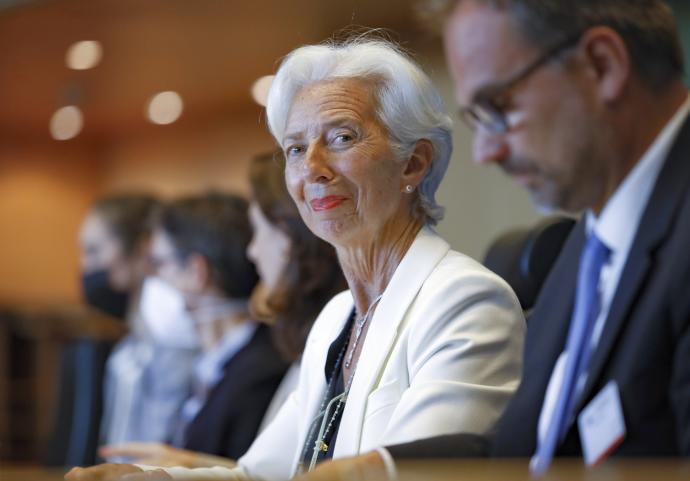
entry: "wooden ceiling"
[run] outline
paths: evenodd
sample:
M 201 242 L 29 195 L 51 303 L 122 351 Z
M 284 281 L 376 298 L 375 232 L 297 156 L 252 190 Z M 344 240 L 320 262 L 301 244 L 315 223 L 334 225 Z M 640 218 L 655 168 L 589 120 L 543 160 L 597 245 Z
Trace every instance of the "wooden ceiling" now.
M 77 103 L 84 111 L 85 127 L 82 135 L 94 137 L 129 134 L 148 128 L 143 113 L 147 99 L 158 91 L 177 90 L 185 101 L 185 122 L 255 110 L 249 93 L 252 83 L 259 77 L 273 72 L 280 58 L 298 45 L 320 41 L 349 26 L 383 27 L 391 30 L 394 39 L 409 43 L 417 31 L 410 0 L 36 0 L 6 1 L 0 15 L 0 128 L 5 135 L 46 136 L 49 119 L 58 106 Z M 65 64 L 65 52 L 71 44 L 80 40 L 98 40 L 103 44 L 104 58 L 96 68 L 84 71 L 69 70 Z

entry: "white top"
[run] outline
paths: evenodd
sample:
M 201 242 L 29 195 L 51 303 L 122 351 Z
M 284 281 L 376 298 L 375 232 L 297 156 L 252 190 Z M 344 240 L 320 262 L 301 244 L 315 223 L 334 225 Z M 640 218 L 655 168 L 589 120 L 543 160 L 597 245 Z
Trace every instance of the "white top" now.
M 518 300 L 505 282 L 472 259 L 451 250 L 447 243 L 429 228 L 423 228 L 396 270 L 372 318 L 339 428 L 334 454 L 335 458 L 350 456 L 371 450 L 388 443 L 398 443 L 461 431 L 484 434 L 491 430 L 519 384 L 525 323 Z M 328 348 L 344 327 L 354 304 L 350 291 L 337 295 L 322 311 L 311 330 L 303 356 L 298 387 L 287 400 L 273 422 L 261 433 L 235 469 L 187 470 L 182 468 L 166 469 L 174 479 L 243 479 L 248 476 L 269 481 L 287 480 L 295 473 L 310 424 L 320 405 L 326 385 L 324 369 Z
M 589 210 L 586 214 L 586 229 L 588 234 L 594 231 L 598 237 L 612 252 L 608 262 L 602 269 L 599 281 L 599 288 L 601 299 L 601 308 L 593 329 L 592 341 L 593 349 L 597 345 L 606 322 L 607 317 L 643 213 L 647 205 L 661 169 L 678 134 L 690 111 L 690 97 L 688 97 L 664 128 L 647 151 L 621 184 L 605 206 L 598 218 Z M 557 394 L 562 383 L 567 356 L 566 350 L 559 357 L 554 368 L 546 393 L 539 421 L 539 441 L 543 439 L 552 416 Z M 586 372 L 579 377 L 576 389 L 576 397 L 583 391 L 586 381 Z
M 154 344 L 151 340 L 130 334 L 117 344 L 107 361 L 104 388 L 104 413 L 101 427 L 102 437 L 101 441 L 107 444 L 114 444 L 132 441 L 153 442 L 165 442 L 171 437 L 181 406 L 190 393 L 193 365 L 199 351 L 195 349 L 172 348 Z M 120 458 L 108 459 L 112 462 L 127 460 Z
M 299 381 L 299 376 L 301 360 L 293 362 L 285 374 L 278 388 L 273 396 L 269 405 L 265 413 L 259 428 L 259 433 L 261 433 L 274 419 L 292 392 L 297 388 Z

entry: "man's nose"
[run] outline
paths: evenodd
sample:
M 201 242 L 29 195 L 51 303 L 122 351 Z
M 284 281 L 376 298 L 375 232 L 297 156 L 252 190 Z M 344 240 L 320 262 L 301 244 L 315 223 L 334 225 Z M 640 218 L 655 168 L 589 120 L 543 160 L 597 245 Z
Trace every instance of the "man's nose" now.
M 473 151 L 474 161 L 479 164 L 488 164 L 492 163 L 501 164 L 509 154 L 509 148 L 505 138 L 505 134 L 492 132 L 480 126 L 474 133 Z

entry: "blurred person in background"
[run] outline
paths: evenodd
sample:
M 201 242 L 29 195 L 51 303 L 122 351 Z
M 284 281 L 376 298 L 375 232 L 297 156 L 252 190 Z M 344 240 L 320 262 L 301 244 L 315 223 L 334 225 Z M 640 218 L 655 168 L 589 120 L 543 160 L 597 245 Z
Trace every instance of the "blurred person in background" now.
M 79 233 L 80 256 L 82 275 L 81 281 L 83 297 L 89 305 L 117 319 L 123 320 L 133 317 L 137 307 L 143 281 L 148 273 L 148 249 L 150 238 L 150 217 L 159 203 L 154 197 L 144 194 L 120 194 L 105 197 L 95 202 L 83 222 Z
M 97 200 L 91 207 L 80 228 L 79 239 L 82 296 L 86 304 L 102 314 L 121 323 L 124 331 L 137 325 L 136 316 L 142 284 L 148 270 L 148 248 L 150 237 L 149 218 L 159 202 L 150 195 L 137 193 L 111 195 Z M 65 347 L 60 374 L 60 389 L 55 427 L 46 460 L 49 465 L 71 465 L 95 461 L 103 403 L 103 383 L 106 362 L 115 341 L 94 339 L 85 333 L 83 338 L 73 341 Z
M 151 240 L 151 220 L 160 203 L 153 197 L 145 194 L 120 194 L 106 197 L 96 202 L 84 221 L 80 234 L 84 297 L 89 304 L 111 315 L 125 320 L 130 333 L 117 345 L 108 359 L 105 378 L 105 402 L 100 436 L 102 442 L 118 442 L 134 440 L 164 441 L 169 437 L 171 426 L 190 389 L 193 361 L 198 353 L 198 344 L 190 340 L 185 330 L 184 319 L 169 322 L 170 326 L 162 337 L 152 317 L 141 311 L 142 300 L 151 296 L 151 285 L 146 281 L 150 273 L 149 252 Z
M 257 282 L 256 270 L 247 256 L 247 250 L 252 234 L 248 213 L 248 203 L 238 196 L 215 192 L 176 200 L 164 205 L 156 219 L 150 255 L 157 275 L 146 282 L 155 286 L 155 296 L 143 295 L 142 310 L 160 316 L 161 330 L 166 330 L 168 319 L 186 316 L 189 329 L 188 338 L 197 338 L 203 352 L 194 364 L 192 395 L 183 405 L 178 423 L 168 441 L 179 449 L 160 444 L 121 444 L 104 447 L 100 452 L 107 457 L 155 457 L 158 463 L 164 463 L 174 455 L 191 455 L 190 450 L 214 455 L 200 459 L 212 459 L 216 456 L 235 458 L 244 453 L 255 437 L 268 406 L 289 365 L 281 356 L 274 345 L 270 327 L 252 319 L 249 313 L 249 298 Z M 172 376 L 176 373 L 160 373 L 161 377 Z M 147 382 L 156 383 L 162 380 L 150 378 Z M 187 463 L 192 462 L 189 456 L 180 461 Z
M 253 237 L 247 249 L 248 256 L 255 263 L 261 282 L 255 287 L 250 299 L 250 311 L 254 318 L 270 324 L 273 341 L 284 359 L 292 364 L 274 395 L 261 423 L 263 428 L 268 425 L 297 384 L 301 357 L 309 330 L 321 309 L 333 296 L 347 287 L 333 247 L 312 234 L 303 222 L 295 205 L 288 193 L 284 181 L 282 152 L 256 156 L 251 163 L 249 177 L 252 193 L 249 209 L 249 217 L 253 230 Z M 234 461 L 158 443 L 129 443 L 124 445 L 105 447 L 104 454 L 132 457 L 142 464 L 195 467 L 220 465 L 231 466 Z M 229 404 L 226 409 L 233 410 Z

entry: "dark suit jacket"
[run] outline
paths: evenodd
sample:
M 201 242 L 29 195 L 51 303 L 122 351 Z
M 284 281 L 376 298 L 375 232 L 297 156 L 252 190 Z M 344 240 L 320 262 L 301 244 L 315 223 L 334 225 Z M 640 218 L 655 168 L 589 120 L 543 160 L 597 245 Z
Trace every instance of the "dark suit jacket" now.
M 586 387 L 575 408 L 578 413 L 610 380 L 615 380 L 619 386 L 627 436 L 613 454 L 621 456 L 690 456 L 690 121 L 686 121 L 662 169 L 641 221 L 617 288 L 599 344 L 591 359 Z M 494 436 L 489 440 L 466 434 L 452 435 L 391 447 L 390 452 L 397 458 L 474 456 L 484 454 L 496 456 L 527 457 L 535 453 L 537 442 L 537 427 L 546 389 L 557 358 L 564 349 L 573 305 L 579 258 L 585 239 L 584 222 L 580 222 L 573 231 L 546 282 L 529 322 L 525 348 L 523 380 L 496 427 Z M 582 456 L 576 422 L 555 453 L 561 456 Z
M 280 356 L 273 344 L 269 327 L 263 324 L 258 327 L 249 343 L 239 351 L 226 363 L 222 380 L 212 389 L 206 402 L 200 411 L 187 428 L 185 448 L 206 453 L 237 459 L 244 454 L 254 440 L 266 410 L 289 365 Z

